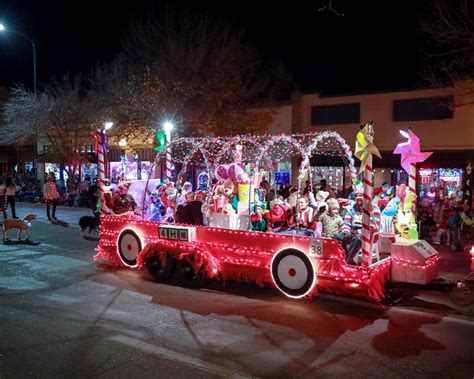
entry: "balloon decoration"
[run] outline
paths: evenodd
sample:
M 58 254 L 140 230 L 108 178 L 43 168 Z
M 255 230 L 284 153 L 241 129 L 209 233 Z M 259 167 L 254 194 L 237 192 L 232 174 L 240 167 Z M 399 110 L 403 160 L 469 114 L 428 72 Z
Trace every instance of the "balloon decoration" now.
M 218 180 L 222 182 L 227 179 L 229 178 L 228 172 L 229 166 L 228 164 L 221 164 L 223 165 L 219 165 L 216 169 L 214 175 L 217 179 Z

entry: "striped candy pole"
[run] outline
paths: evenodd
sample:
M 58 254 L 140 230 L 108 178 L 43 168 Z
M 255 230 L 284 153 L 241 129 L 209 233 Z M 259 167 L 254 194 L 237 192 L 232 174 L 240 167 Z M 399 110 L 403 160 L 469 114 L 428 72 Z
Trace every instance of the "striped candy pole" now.
M 416 194 L 416 165 L 415 163 L 411 163 L 410 165 L 409 180 L 408 186 L 410 191 L 414 194 Z
M 362 227 L 362 266 L 369 266 L 372 262 L 372 253 L 370 224 L 370 220 L 371 212 L 369 211 L 369 207 L 372 199 L 373 185 L 373 174 L 372 161 L 373 159 L 371 154 L 369 154 L 366 165 L 364 171 L 364 177 L 363 181 L 364 189 L 363 202 Z
M 106 204 L 105 197 L 105 181 L 106 177 L 105 172 L 105 151 L 103 138 L 103 134 L 98 129 L 94 135 L 96 142 L 95 147 L 95 151 L 97 155 L 98 166 L 99 178 L 99 186 L 101 206 L 101 215 L 105 215 L 111 212 L 110 211 Z
M 166 135 L 165 159 L 165 176 L 168 181 L 171 181 L 172 177 L 172 158 L 171 151 L 169 146 L 171 141 L 171 138 L 170 133 L 167 132 Z

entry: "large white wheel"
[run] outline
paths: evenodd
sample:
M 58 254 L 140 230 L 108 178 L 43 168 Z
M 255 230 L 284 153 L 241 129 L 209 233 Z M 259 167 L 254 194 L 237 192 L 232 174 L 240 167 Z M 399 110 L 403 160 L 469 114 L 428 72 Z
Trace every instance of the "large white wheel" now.
M 118 248 L 118 253 L 120 258 L 125 265 L 129 267 L 136 267 L 137 263 L 136 262 L 137 255 L 141 252 L 142 248 L 141 240 L 136 233 L 132 230 L 126 230 L 122 231 L 119 237 L 117 246 Z
M 279 290 L 289 297 L 298 298 L 304 297 L 306 295 L 312 290 L 317 281 L 315 270 L 309 256 L 299 250 L 293 249 L 288 249 L 280 252 L 275 255 L 271 264 L 271 272 L 274 283 Z

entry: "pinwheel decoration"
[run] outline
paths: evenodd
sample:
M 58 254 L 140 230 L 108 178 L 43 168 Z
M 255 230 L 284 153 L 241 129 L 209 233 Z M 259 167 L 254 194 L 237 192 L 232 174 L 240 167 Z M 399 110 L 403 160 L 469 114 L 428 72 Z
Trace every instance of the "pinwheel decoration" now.
M 361 162 L 359 173 L 362 173 L 366 167 L 369 156 L 374 155 L 381 158 L 380 152 L 377 148 L 373 143 L 373 127 L 371 123 L 364 125 L 361 130 L 357 133 L 356 138 L 356 146 L 354 154 Z
M 430 155 L 431 157 L 432 152 L 420 152 L 420 141 L 418 137 L 410 130 L 407 132 L 403 131 L 402 135 L 408 138 L 408 141 L 404 142 L 398 144 L 394 151 L 394 154 L 401 154 L 401 165 L 406 172 L 410 174 L 410 165 L 425 161 Z

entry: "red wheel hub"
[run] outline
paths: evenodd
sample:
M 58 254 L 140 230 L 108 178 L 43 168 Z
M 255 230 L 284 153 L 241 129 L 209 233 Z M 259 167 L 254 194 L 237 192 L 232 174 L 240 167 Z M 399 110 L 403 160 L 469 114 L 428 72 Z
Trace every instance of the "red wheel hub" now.
M 289 270 L 289 274 L 292 278 L 293 277 L 296 275 L 296 270 L 294 268 L 290 268 Z

